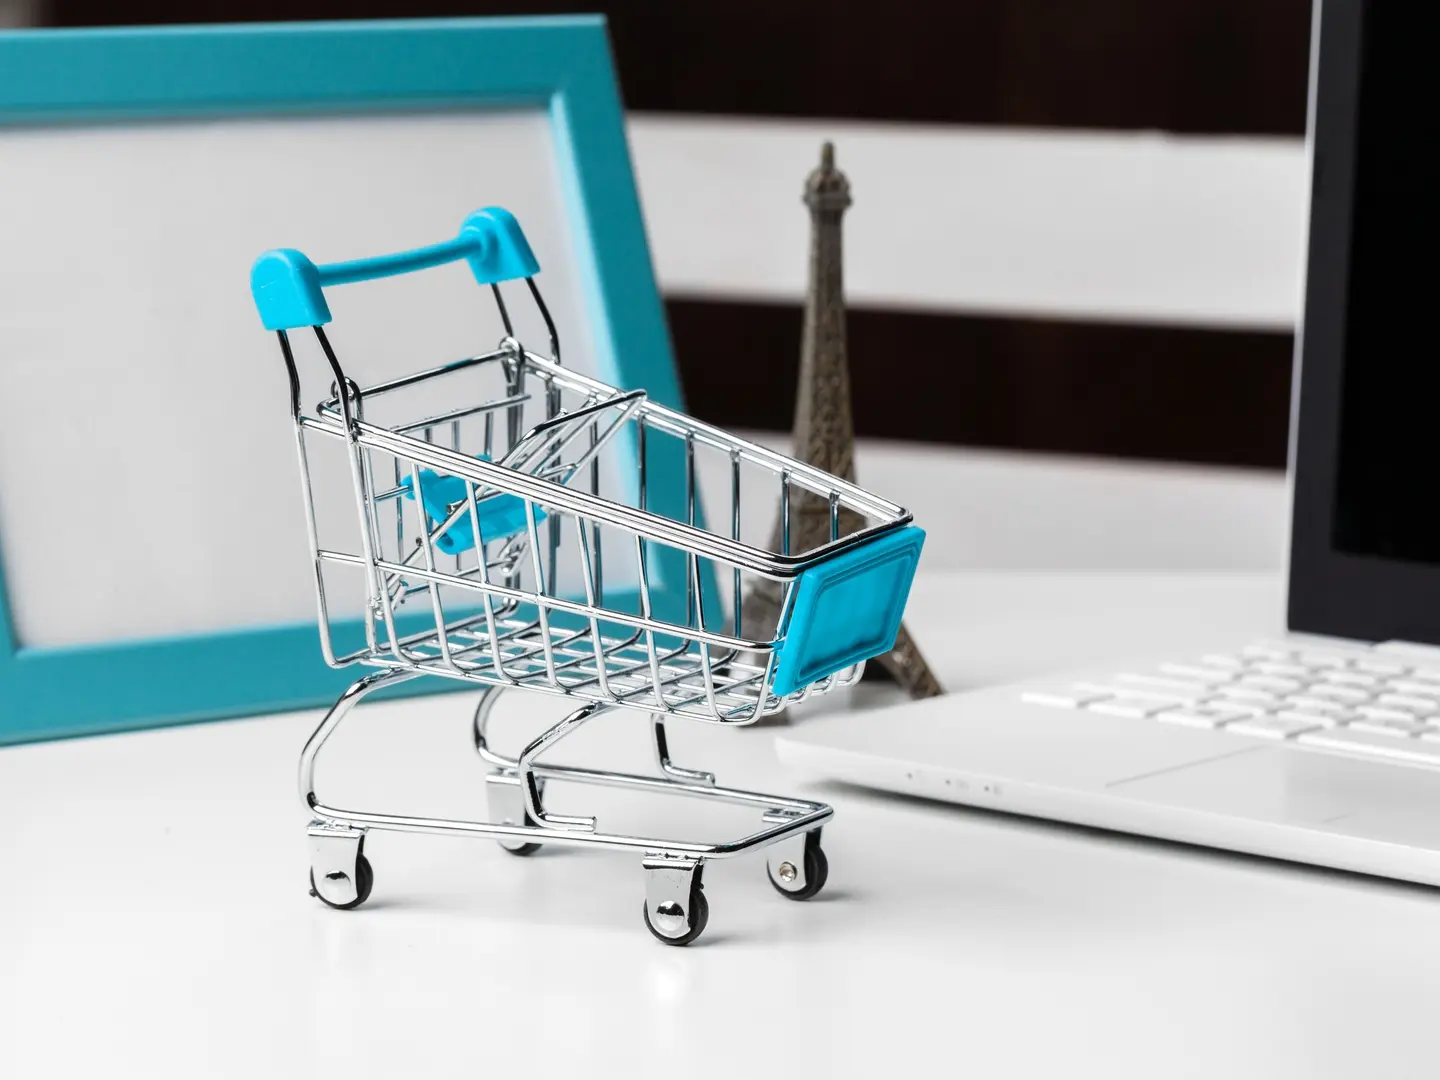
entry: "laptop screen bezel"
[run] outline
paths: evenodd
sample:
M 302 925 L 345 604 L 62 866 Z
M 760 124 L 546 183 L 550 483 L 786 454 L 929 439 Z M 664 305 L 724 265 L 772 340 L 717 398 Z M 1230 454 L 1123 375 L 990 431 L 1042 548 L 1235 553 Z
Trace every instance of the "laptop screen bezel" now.
M 1346 357 L 1346 332 L 1366 0 L 1326 0 L 1316 5 L 1318 28 L 1311 103 L 1312 181 L 1304 314 L 1298 347 L 1292 449 L 1292 515 L 1286 624 L 1294 631 L 1379 641 L 1393 639 L 1440 644 L 1440 566 L 1337 551 L 1334 540 L 1342 390 Z

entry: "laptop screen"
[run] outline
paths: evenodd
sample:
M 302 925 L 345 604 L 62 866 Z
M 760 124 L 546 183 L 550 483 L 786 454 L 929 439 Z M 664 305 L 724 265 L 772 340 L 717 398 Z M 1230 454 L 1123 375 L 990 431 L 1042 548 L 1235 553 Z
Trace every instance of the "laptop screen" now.
M 1440 246 L 1440 156 L 1434 149 L 1440 129 L 1434 49 L 1440 38 L 1440 14 L 1435 5 L 1387 0 L 1322 0 L 1317 28 L 1310 127 L 1313 162 L 1307 282 L 1291 465 L 1294 489 L 1288 616 L 1291 629 L 1370 640 L 1397 639 L 1440 644 L 1440 403 L 1440 357 L 1435 356 L 1433 323 L 1440 308 L 1435 268 Z
M 1350 257 L 1333 533 L 1334 547 L 1349 553 L 1440 564 L 1440 400 L 1440 365 L 1429 326 L 1440 305 L 1436 259 L 1440 258 L 1440 116 L 1437 111 L 1434 18 L 1419 11 L 1425 4 L 1367 4 L 1362 29 Z

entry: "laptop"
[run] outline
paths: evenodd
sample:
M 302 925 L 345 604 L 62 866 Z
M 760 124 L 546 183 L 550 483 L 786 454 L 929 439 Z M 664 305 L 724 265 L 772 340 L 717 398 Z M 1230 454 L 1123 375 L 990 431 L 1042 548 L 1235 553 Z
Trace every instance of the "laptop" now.
M 1430 884 L 1440 884 L 1440 359 L 1432 345 L 1430 315 L 1440 297 L 1432 262 L 1440 232 L 1440 158 L 1432 155 L 1435 131 L 1430 52 L 1440 20 L 1426 5 L 1326 0 L 1313 37 L 1310 103 L 1312 186 L 1305 303 L 1295 367 L 1290 464 L 1292 508 L 1285 635 L 1221 641 L 1189 654 L 1128 660 L 1045 679 L 818 720 L 782 735 L 777 742 L 781 759 L 812 774 L 949 801 Z

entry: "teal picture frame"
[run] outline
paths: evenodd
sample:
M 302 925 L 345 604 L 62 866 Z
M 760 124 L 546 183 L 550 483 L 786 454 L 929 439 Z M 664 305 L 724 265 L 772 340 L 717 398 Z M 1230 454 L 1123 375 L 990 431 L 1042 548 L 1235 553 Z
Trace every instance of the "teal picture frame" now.
M 419 20 L 82 30 L 35 30 L 0 33 L 0 126 L 73 124 L 202 117 L 433 111 L 535 105 L 549 111 L 569 225 L 581 242 L 578 270 L 600 371 L 626 388 L 644 388 L 656 402 L 679 408 L 682 396 L 644 229 L 624 128 L 622 106 L 602 16 L 545 18 Z M 327 704 L 362 672 L 357 668 L 332 669 L 323 664 L 314 622 L 82 646 L 25 648 L 15 633 L 0 552 L 0 745 L 308 708 Z M 649 455 L 649 507 L 665 516 L 684 517 L 684 455 L 665 451 Z M 684 622 L 684 556 L 661 551 L 657 611 Z M 467 683 L 434 677 L 404 684 L 402 694 L 464 689 Z M 247 267 L 237 267 L 237 288 L 243 289 Z

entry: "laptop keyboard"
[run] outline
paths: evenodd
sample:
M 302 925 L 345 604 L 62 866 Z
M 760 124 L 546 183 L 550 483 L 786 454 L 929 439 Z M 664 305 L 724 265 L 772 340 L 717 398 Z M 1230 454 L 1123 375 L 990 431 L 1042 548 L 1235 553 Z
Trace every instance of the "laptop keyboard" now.
M 1203 655 L 1187 661 L 1160 664 L 1157 668 L 1022 692 L 1022 700 L 1033 704 L 1220 731 L 1246 739 L 1290 742 L 1303 747 L 1404 763 L 1440 766 L 1440 654 L 1426 655 L 1423 662 L 1405 653 L 1406 646 L 1324 647 L 1265 640 L 1233 653 Z

